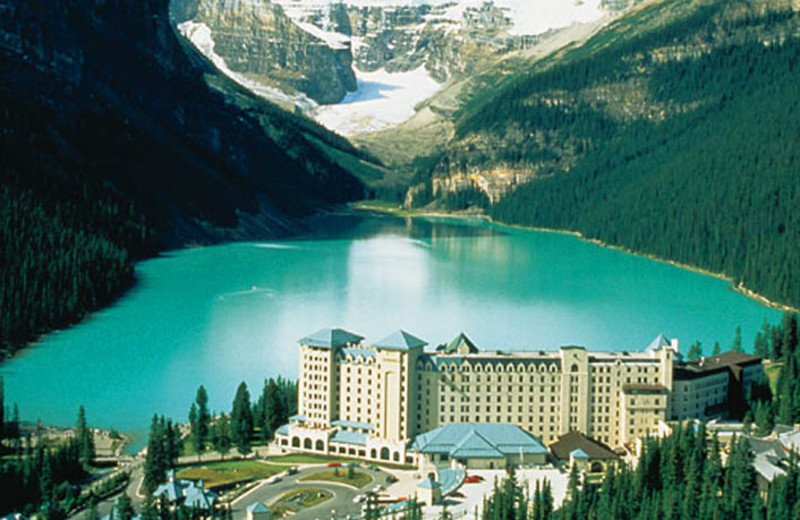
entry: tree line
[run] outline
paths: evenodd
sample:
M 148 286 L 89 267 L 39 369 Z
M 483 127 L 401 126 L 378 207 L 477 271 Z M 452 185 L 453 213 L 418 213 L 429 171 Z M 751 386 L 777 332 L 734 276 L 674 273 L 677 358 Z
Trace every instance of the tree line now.
M 16 415 L 10 422 L 2 422 L 2 438 L 0 442 L 3 454 L 0 464 L 0 514 L 19 512 L 26 515 L 37 513 L 47 520 L 61 520 L 86 497 L 81 496 L 79 484 L 86 478 L 95 453 L 92 433 L 87 424 L 85 410 L 80 406 L 76 426 L 71 435 L 61 438 L 51 439 L 45 436 L 22 436 Z M 0 390 L 0 408 L 2 408 L 2 394 Z
M 278 427 L 288 422 L 288 418 L 297 412 L 297 383 L 280 377 L 265 380 L 261 393 L 253 403 L 246 383 L 242 382 L 237 388 L 230 412 L 217 415 L 211 412 L 208 405 L 208 395 L 204 386 L 200 384 L 188 413 L 188 431 L 186 435 L 182 433 L 180 425 L 162 416 L 154 415 L 149 433 L 147 454 L 145 459 L 143 489 L 151 495 L 159 485 L 166 480 L 167 472 L 175 467 L 181 454 L 190 446 L 198 457 L 208 450 L 216 451 L 224 458 L 233 447 L 242 455 L 250 453 L 253 443 L 271 442 Z
M 601 483 L 583 481 L 575 466 L 571 469 L 565 498 L 559 509 L 554 510 L 547 482 L 540 487 L 538 481 L 534 497 L 528 497 L 526 486 L 519 482 L 512 468 L 500 484 L 496 483 L 491 496 L 484 501 L 480 516 L 484 520 L 649 520 L 716 520 L 721 519 L 744 520 L 787 520 L 800 517 L 800 482 L 796 463 L 792 462 L 785 475 L 776 477 L 765 496 L 759 492 L 751 451 L 747 439 L 734 437 L 728 447 L 723 448 L 715 435 L 709 439 L 704 423 L 678 425 L 672 435 L 659 439 L 647 439 L 637 463 L 633 466 L 624 463 L 609 466 Z M 723 452 L 728 456 L 723 464 Z
M 517 188 L 487 210 L 494 219 L 507 223 L 578 231 L 588 238 L 725 274 L 734 282 L 776 301 L 800 307 L 800 227 L 800 185 L 797 181 L 800 103 L 800 40 L 791 29 L 799 16 L 794 11 L 773 6 L 760 9 L 749 1 L 660 2 L 612 24 L 584 44 L 560 56 L 546 59 L 500 83 L 490 94 L 470 100 L 458 114 L 455 141 L 433 161 L 420 163 L 417 181 L 430 186 L 432 176 L 496 167 L 528 169 L 536 179 Z

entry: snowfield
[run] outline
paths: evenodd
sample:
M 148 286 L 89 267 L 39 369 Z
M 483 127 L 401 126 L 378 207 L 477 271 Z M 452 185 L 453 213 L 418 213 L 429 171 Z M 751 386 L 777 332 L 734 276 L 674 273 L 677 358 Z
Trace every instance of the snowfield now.
M 319 106 L 313 115 L 317 121 L 324 126 L 345 136 L 350 136 L 384 129 L 403 122 L 415 114 L 414 106 L 430 97 L 441 87 L 438 83 L 430 77 L 423 66 L 412 71 L 399 73 L 389 73 L 382 69 L 372 72 L 365 72 L 355 69 L 358 85 L 358 91 L 347 94 L 340 104 Z

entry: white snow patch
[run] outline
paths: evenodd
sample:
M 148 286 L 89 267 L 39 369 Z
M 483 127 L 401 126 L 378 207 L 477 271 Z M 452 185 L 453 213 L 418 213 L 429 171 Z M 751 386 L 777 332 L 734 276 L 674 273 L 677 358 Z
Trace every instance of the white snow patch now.
M 326 43 L 331 48 L 335 50 L 347 50 L 350 46 L 350 38 L 343 34 L 324 30 L 314 25 L 314 24 L 292 20 L 296 25 L 313 36 Z
M 363 72 L 355 69 L 358 83 L 358 91 L 347 94 L 340 104 L 321 106 L 314 112 L 315 119 L 322 125 L 343 135 L 348 136 L 380 130 L 404 122 L 415 114 L 414 106 L 430 97 L 441 87 L 422 66 L 412 71 L 399 73 L 389 73 L 382 69 L 372 72 Z
M 601 6 L 602 0 L 494 0 L 494 5 L 504 11 L 513 24 L 508 33 L 515 35 L 532 35 L 539 34 L 551 29 L 564 27 L 576 22 L 590 22 L 602 17 L 604 12 Z M 455 22 L 462 21 L 464 11 L 468 8 L 480 8 L 486 0 L 343 0 L 345 5 L 356 7 L 378 7 L 387 8 L 405 6 L 429 5 L 433 7 L 441 7 L 452 3 L 456 4 L 445 8 L 442 12 L 428 15 L 428 19 L 451 20 Z M 302 20 L 320 13 L 328 13 L 332 4 L 340 0 L 273 0 L 281 6 L 287 15 L 294 20 Z
M 291 96 L 276 88 L 266 86 L 248 79 L 241 74 L 230 70 L 222 57 L 217 54 L 214 49 L 214 42 L 211 29 L 205 24 L 192 21 L 186 21 L 178 25 L 179 32 L 185 37 L 224 74 L 239 84 L 261 97 L 270 101 L 291 103 L 306 110 L 310 110 L 317 106 L 315 102 L 303 94 Z

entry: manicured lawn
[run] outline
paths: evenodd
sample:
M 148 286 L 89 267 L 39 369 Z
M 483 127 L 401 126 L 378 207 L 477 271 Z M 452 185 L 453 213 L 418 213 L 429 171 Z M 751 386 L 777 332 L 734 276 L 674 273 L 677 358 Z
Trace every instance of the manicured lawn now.
M 203 479 L 206 486 L 214 486 L 267 478 L 275 474 L 288 469 L 287 466 L 278 465 L 249 460 L 240 460 L 207 464 L 190 467 L 177 473 L 177 477 L 188 479 Z
M 343 465 L 350 461 L 347 459 L 339 458 L 322 455 L 304 454 L 292 454 L 276 457 L 272 457 L 268 460 L 273 463 L 286 464 L 325 464 L 331 462 L 341 462 Z
M 293 454 L 285 455 L 274 457 L 270 457 L 267 461 L 278 464 L 326 464 L 330 462 L 340 462 L 343 466 L 354 461 L 354 459 L 333 457 L 324 455 L 304 454 L 295 453 Z M 378 461 L 355 460 L 363 467 L 374 465 L 379 467 L 383 466 L 400 469 L 416 469 L 416 465 L 410 464 L 392 463 L 384 461 Z
M 347 468 L 339 468 L 338 472 L 334 470 L 329 470 L 311 474 L 300 479 L 303 481 L 325 481 L 336 482 L 353 486 L 357 488 L 361 488 L 373 480 L 372 476 L 365 472 L 354 469 L 352 478 L 347 478 Z

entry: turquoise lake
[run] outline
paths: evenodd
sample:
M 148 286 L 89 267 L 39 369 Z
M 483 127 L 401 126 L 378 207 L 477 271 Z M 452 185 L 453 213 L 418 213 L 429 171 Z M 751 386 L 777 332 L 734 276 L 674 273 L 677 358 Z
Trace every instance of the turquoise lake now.
M 73 425 L 79 404 L 85 405 L 90 424 L 139 434 L 147 429 L 154 412 L 184 421 L 198 385 L 205 384 L 214 410 L 229 410 L 238 383 L 246 381 L 253 396 L 259 395 L 265 376 L 297 377 L 297 339 L 322 327 L 343 327 L 375 341 L 401 327 L 435 345 L 451 340 L 462 329 L 483 349 L 553 349 L 561 345 L 582 345 L 596 349 L 642 350 L 659 332 L 679 339 L 684 353 L 693 340 L 701 340 L 708 355 L 715 339 L 725 348 L 731 346 L 736 326 L 741 324 L 744 345 L 749 348 L 763 321 L 778 322 L 781 314 L 732 291 L 728 282 L 583 241 L 569 235 L 507 228 L 478 220 L 432 219 L 343 214 L 316 219 L 315 232 L 303 239 L 226 245 L 176 251 L 137 265 L 138 285 L 112 307 L 95 314 L 77 326 L 50 335 L 0 367 L 5 380 L 5 403 L 18 402 L 22 418 L 58 425 Z

